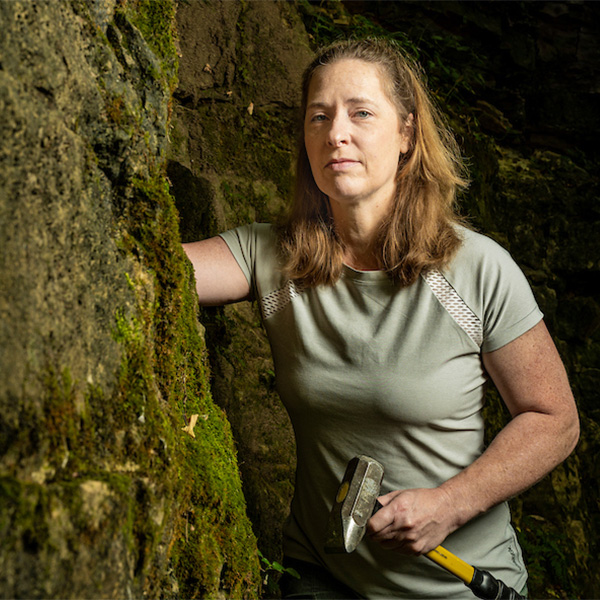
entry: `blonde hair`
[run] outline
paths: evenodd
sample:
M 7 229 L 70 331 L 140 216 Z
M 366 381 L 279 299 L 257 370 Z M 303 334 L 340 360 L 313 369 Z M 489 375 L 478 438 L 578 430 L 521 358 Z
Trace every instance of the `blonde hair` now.
M 305 71 L 302 84 L 302 118 L 306 113 L 308 90 L 312 77 L 318 69 L 344 59 L 356 59 L 378 65 L 385 76 L 383 82 L 391 101 L 396 105 L 401 123 L 410 122 L 412 137 L 409 151 L 400 157 L 396 179 L 396 195 L 391 212 L 381 225 L 375 249 L 380 266 L 395 281 L 403 285 L 411 285 L 422 271 L 441 266 L 449 260 L 460 244 L 455 225 L 461 221 L 455 210 L 457 189 L 468 186 L 457 143 L 427 93 L 420 68 L 393 43 L 379 38 L 336 42 L 320 52 Z M 334 283 L 340 276 L 343 266 L 344 247 L 334 228 L 327 196 L 319 190 L 313 177 L 304 142 L 304 132 L 301 126 L 297 163 L 295 196 L 287 219 L 279 229 L 279 245 L 284 258 L 284 269 L 288 277 L 301 285 L 308 286 Z

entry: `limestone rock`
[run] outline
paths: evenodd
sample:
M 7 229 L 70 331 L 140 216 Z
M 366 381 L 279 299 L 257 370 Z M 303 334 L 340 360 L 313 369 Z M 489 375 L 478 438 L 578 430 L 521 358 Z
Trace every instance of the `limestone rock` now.
M 246 516 L 229 424 L 212 401 L 207 385 L 203 339 L 193 292 L 192 273 L 179 244 L 178 220 L 165 176 L 169 104 L 176 74 L 173 1 L 54 0 L 0 2 L 0 366 L 0 588 L 2 597 L 51 598 L 253 596 L 259 586 L 256 544 Z M 206 415 L 193 440 L 181 431 L 190 413 Z

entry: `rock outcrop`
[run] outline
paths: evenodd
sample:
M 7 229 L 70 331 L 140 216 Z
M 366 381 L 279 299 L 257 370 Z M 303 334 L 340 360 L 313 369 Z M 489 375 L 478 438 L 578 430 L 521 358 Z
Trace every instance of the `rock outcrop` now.
M 170 98 L 176 83 L 177 59 L 174 41 L 175 2 L 94 0 L 64 2 L 18 0 L 0 3 L 0 416 L 0 596 L 36 598 L 153 597 L 255 597 L 259 584 L 257 547 L 246 514 L 229 426 L 221 410 L 211 403 L 203 337 L 198 321 L 192 274 L 179 244 L 178 220 L 165 175 Z M 196 415 L 195 438 L 181 430 Z

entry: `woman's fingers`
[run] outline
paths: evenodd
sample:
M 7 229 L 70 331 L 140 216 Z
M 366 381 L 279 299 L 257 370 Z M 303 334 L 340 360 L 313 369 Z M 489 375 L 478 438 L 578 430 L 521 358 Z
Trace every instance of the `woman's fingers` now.
M 440 544 L 452 530 L 449 524 L 453 521 L 445 501 L 445 494 L 437 489 L 417 489 L 391 492 L 379 498 L 382 508 L 368 521 L 368 535 L 384 548 L 412 554 L 423 554 Z

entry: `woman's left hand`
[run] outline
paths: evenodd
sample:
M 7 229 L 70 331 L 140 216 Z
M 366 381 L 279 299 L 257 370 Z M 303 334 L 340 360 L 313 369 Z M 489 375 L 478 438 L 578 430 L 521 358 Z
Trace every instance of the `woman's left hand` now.
M 412 489 L 392 492 L 378 498 L 383 507 L 368 521 L 368 536 L 377 541 L 385 548 L 408 554 L 420 555 L 426 553 L 441 544 L 448 535 L 457 528 L 453 523 L 454 520 L 450 497 L 443 489 Z

